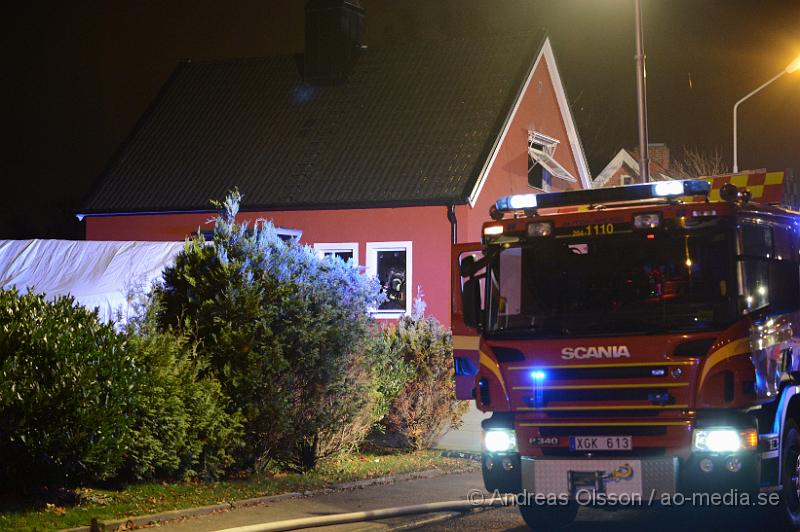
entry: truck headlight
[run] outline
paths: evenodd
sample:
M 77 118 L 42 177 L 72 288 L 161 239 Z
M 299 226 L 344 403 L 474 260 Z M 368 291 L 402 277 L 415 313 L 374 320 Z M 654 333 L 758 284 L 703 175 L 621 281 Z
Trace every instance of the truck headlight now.
M 517 452 L 517 447 L 516 434 L 514 430 L 510 429 L 489 429 L 484 432 L 484 449 L 491 453 L 500 453 Z
M 695 429 L 693 436 L 693 450 L 698 451 L 720 453 L 756 449 L 758 441 L 758 435 L 756 429 L 753 428 L 742 430 L 724 427 L 718 428 Z

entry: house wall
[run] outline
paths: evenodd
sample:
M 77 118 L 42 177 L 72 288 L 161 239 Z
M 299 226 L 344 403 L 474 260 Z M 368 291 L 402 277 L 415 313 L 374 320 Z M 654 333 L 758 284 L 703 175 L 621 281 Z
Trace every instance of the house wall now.
M 366 242 L 412 241 L 412 292 L 415 296 L 418 285 L 423 290 L 428 313 L 434 315 L 448 327 L 450 323 L 450 292 L 449 288 L 451 227 L 447 217 L 447 210 L 444 206 L 399 208 L 257 212 L 240 213 L 238 220 L 271 219 L 278 226 L 303 230 L 301 242 L 308 244 L 327 242 L 340 243 L 359 242 L 359 264 L 364 267 L 367 257 Z M 181 214 L 131 215 L 86 217 L 86 240 L 180 241 L 199 228 L 205 230 L 213 227 L 206 221 L 213 215 L 209 213 L 187 213 Z
M 579 181 L 575 183 L 552 177 L 552 191 L 561 191 L 581 188 L 578 168 L 558 104 L 557 98 L 547 63 L 542 56 L 521 99 L 502 144 L 498 148 L 496 156 L 489 169 L 486 180 L 474 207 L 462 206 L 456 209 L 459 220 L 458 242 L 479 241 L 482 224 L 489 219 L 489 209 L 499 197 L 506 195 L 542 191 L 529 186 L 527 179 L 528 162 L 527 153 L 528 131 L 533 130 L 560 140 L 554 158 Z
M 638 182 L 638 170 L 630 168 L 627 164 L 623 164 L 620 168 L 616 170 L 612 176 L 604 186 L 603 188 L 625 186 L 624 177 L 635 177 L 634 182 Z

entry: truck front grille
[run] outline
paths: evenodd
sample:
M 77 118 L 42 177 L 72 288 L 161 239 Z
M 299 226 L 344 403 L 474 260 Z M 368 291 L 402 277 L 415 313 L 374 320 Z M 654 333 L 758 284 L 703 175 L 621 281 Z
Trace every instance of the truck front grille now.
M 625 417 L 656 418 L 667 412 L 689 411 L 693 403 L 693 392 L 691 384 L 696 368 L 697 360 L 655 362 L 538 366 L 510 366 L 508 370 L 511 383 L 511 399 L 516 411 L 529 412 L 544 418 L 572 418 Z

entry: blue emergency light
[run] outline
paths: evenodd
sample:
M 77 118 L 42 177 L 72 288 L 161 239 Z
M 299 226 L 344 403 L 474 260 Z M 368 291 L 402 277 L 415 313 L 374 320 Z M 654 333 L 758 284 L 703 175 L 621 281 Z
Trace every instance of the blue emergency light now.
M 505 212 L 580 205 L 612 203 L 664 198 L 674 198 L 683 196 L 706 195 L 710 192 L 711 184 L 704 180 L 673 180 L 651 183 L 607 188 L 536 194 L 521 194 L 504 196 L 497 200 L 495 207 L 498 212 Z

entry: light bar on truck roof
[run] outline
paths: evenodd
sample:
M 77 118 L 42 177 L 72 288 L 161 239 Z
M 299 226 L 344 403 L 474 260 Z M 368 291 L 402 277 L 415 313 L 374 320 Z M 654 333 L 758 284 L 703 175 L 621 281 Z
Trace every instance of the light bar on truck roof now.
M 497 211 L 502 212 L 581 205 L 623 202 L 662 198 L 672 198 L 684 196 L 707 195 L 710 191 L 711 187 L 710 183 L 704 180 L 675 180 L 607 188 L 536 194 L 524 194 L 504 196 L 497 200 L 495 207 Z

